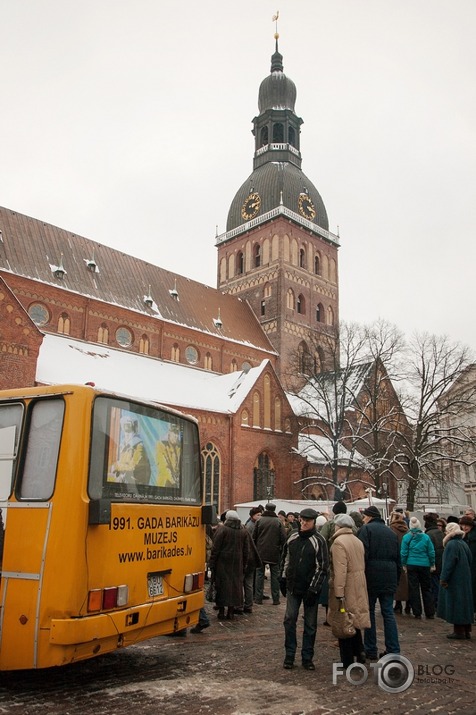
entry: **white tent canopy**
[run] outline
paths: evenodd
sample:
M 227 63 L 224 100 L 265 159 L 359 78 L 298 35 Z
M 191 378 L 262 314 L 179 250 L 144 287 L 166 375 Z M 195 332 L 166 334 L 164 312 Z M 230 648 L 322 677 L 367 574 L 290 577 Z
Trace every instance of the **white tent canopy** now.
M 249 517 L 249 512 L 251 508 L 261 505 L 266 506 L 266 503 L 270 502 L 276 505 L 276 513 L 283 509 L 286 512 L 299 512 L 305 508 L 312 508 L 321 513 L 332 513 L 332 508 L 335 503 L 335 500 L 285 500 L 277 498 L 267 500 L 257 500 L 233 505 L 238 513 L 242 522 L 245 523 Z M 389 512 L 395 502 L 393 499 L 380 499 L 373 497 L 366 497 L 366 498 L 347 503 L 347 512 L 356 511 L 361 511 L 370 505 L 376 506 L 379 510 L 384 520 L 386 520 Z

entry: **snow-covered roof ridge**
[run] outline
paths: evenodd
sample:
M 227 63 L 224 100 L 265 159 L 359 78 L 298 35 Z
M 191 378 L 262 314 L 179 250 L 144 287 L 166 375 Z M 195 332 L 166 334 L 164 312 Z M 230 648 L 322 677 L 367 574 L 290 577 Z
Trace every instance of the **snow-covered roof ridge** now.
M 98 387 L 179 407 L 233 414 L 237 411 L 270 361 L 264 359 L 260 365 L 240 373 L 235 372 L 222 375 L 178 363 L 170 362 L 137 353 L 132 353 L 59 335 L 45 334 L 40 350 L 37 365 L 36 381 L 45 384 L 73 383 L 78 384 L 94 382 Z

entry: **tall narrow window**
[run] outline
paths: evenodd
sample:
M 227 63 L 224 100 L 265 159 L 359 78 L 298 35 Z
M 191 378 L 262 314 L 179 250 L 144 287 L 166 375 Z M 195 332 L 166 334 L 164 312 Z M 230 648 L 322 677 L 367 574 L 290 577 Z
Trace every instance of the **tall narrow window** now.
M 271 429 L 271 381 L 269 375 L 265 375 L 264 378 L 264 429 Z
M 275 123 L 273 126 L 273 143 L 283 143 L 284 141 L 284 127 L 282 123 Z
M 296 306 L 297 308 L 297 313 L 301 314 L 305 314 L 305 299 L 304 297 L 301 293 L 298 297 Z
M 260 244 L 256 243 L 254 247 L 254 267 L 260 267 L 261 263 L 261 248 Z
M 253 427 L 260 427 L 260 395 L 256 390 L 253 395 Z
M 269 143 L 268 134 L 268 127 L 266 126 L 261 129 L 260 138 L 260 146 L 265 146 Z
M 59 316 L 58 323 L 58 333 L 68 335 L 70 334 L 70 319 L 68 315 L 69 314 L 63 313 Z
M 238 364 L 236 360 L 237 359 L 233 359 L 230 365 L 230 372 L 236 372 L 238 369 Z
M 263 300 L 261 301 L 260 312 L 261 316 L 265 316 L 266 310 L 266 305 L 265 300 Z
M 204 365 L 205 369 L 210 370 L 214 369 L 213 368 L 213 362 L 211 354 L 208 352 L 205 356 L 204 361 Z
M 180 350 L 177 343 L 172 346 L 171 353 L 171 360 L 176 362 L 180 362 Z
M 320 264 L 320 260 L 319 255 L 316 254 L 314 258 L 314 272 L 316 275 L 320 275 L 321 271 Z
M 269 456 L 266 452 L 262 452 L 258 457 L 255 463 L 254 470 L 254 499 L 256 500 L 273 499 L 275 495 L 275 471 L 274 466 Z
M 275 397 L 274 414 L 274 428 L 277 432 L 282 430 L 282 405 L 280 397 Z
M 240 275 L 244 273 L 244 256 L 243 252 L 240 251 L 237 255 L 237 274 Z
M 288 141 L 291 146 L 295 147 L 296 145 L 296 133 L 294 128 L 293 127 L 289 127 L 288 134 Z
M 139 341 L 139 353 L 141 353 L 147 355 L 149 354 L 149 339 L 146 334 L 142 335 Z
M 204 492 L 203 497 L 205 503 L 213 504 L 217 507 L 219 503 L 220 475 L 221 475 L 221 460 L 219 451 L 213 443 L 210 442 L 205 445 L 201 452 L 204 480 Z
M 301 268 L 305 268 L 306 266 L 306 252 L 304 248 L 301 248 L 299 254 L 299 265 Z
M 109 338 L 109 331 L 107 325 L 103 323 L 104 324 L 101 324 L 98 330 L 98 342 L 104 344 L 108 344 Z
M 286 301 L 287 308 L 290 309 L 294 310 L 295 306 L 295 299 L 293 290 L 290 287 L 287 292 Z

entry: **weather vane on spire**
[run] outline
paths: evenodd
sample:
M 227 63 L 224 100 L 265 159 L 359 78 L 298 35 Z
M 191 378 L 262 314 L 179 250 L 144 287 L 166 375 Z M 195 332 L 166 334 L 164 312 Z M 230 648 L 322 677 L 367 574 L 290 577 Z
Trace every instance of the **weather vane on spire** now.
M 272 21 L 276 23 L 276 27 L 274 37 L 277 41 L 279 38 L 278 27 L 279 11 L 279 9 L 274 16 L 273 14 Z

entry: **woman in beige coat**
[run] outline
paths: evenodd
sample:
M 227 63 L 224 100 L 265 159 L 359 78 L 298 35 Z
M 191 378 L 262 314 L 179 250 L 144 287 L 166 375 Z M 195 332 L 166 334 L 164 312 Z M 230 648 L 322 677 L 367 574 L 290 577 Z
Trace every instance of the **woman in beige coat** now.
M 340 608 L 344 599 L 345 608 L 353 614 L 353 622 L 357 632 L 352 638 L 344 639 L 339 639 L 340 657 L 344 668 L 349 667 L 355 660 L 360 663 L 366 662 L 361 630 L 370 627 L 370 620 L 367 588 L 365 574 L 364 544 L 354 535 L 352 528 L 354 524 L 352 517 L 346 514 L 338 514 L 334 520 L 336 529 L 330 543 L 331 563 L 331 571 L 329 599 L 330 615 L 331 620 L 335 611 Z

